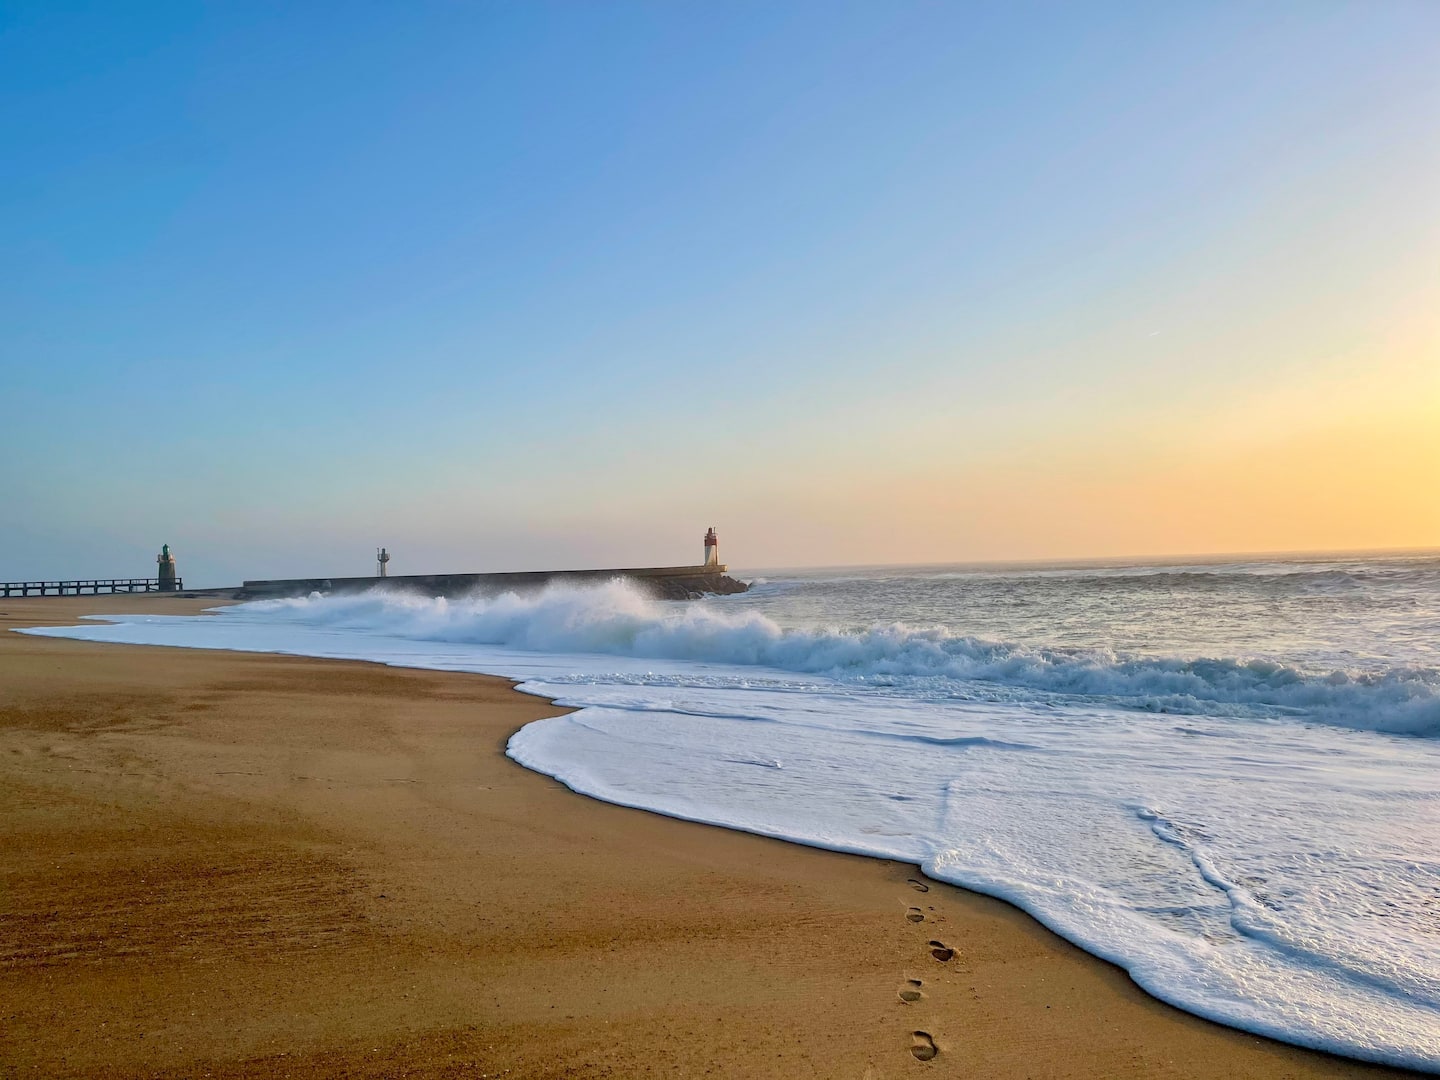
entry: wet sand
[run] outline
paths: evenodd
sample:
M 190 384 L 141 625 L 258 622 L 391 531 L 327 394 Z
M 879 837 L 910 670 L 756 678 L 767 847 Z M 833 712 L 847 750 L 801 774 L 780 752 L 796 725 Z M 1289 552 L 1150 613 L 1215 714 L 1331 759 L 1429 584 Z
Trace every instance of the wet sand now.
M 1149 998 L 1120 971 L 1071 947 L 1008 905 L 921 878 L 911 866 L 804 848 L 592 801 L 503 757 L 507 737 L 527 721 L 563 711 L 496 678 L 274 656 L 91 644 L 7 633 L 10 627 L 64 623 L 90 612 L 196 613 L 214 601 L 139 596 L 0 601 L 0 812 L 6 835 L 0 873 L 0 1074 L 9 1077 L 855 1077 L 1373 1077 L 1410 1075 L 1301 1050 L 1204 1022 Z

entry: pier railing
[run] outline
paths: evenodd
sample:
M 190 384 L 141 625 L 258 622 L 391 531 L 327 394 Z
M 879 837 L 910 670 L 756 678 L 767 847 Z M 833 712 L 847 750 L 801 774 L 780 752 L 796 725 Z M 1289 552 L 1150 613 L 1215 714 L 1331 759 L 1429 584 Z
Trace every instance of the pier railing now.
M 60 581 L 0 582 L 0 596 L 7 597 L 83 595 L 95 595 L 106 593 L 162 592 L 160 579 L 130 578 L 126 579 L 95 579 Z M 180 591 L 184 585 L 178 577 L 173 583 L 166 581 L 164 591 Z

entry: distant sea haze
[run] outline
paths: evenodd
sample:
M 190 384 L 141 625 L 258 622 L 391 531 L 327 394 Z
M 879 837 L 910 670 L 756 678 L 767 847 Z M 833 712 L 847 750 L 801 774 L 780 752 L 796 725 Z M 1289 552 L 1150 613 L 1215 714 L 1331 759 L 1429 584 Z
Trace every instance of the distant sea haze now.
M 404 665 L 500 673 L 580 711 L 528 725 L 510 740 L 511 757 L 601 799 L 839 850 L 916 862 L 933 876 L 1010 900 L 1085 949 L 1125 967 L 1151 994 L 1203 1016 L 1296 1043 L 1375 1061 L 1440 1071 L 1440 940 L 1432 933 L 1440 860 L 1440 555 L 999 569 L 942 567 L 766 573 L 747 594 L 683 604 L 649 601 L 624 582 L 450 601 L 388 592 L 243 604 L 207 618 L 130 617 L 115 624 L 33 631 L 92 639 L 362 658 Z

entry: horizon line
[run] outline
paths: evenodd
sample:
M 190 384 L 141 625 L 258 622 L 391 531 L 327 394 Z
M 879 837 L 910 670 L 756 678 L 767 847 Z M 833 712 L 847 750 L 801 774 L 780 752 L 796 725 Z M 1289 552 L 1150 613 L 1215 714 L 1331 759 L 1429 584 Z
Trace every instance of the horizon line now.
M 1193 562 L 1218 561 L 1271 560 L 1349 556 L 1440 555 L 1440 545 L 1415 547 L 1345 548 L 1329 549 L 1249 550 L 1222 552 L 1187 552 L 1146 555 L 1065 556 L 1023 558 L 994 558 L 948 561 L 913 561 L 889 563 L 877 562 L 767 566 L 755 567 L 755 571 L 777 571 L 917 567 L 943 567 L 1050 566 L 1092 564 L 1119 562 L 1151 562 L 1159 564 L 1183 560 Z

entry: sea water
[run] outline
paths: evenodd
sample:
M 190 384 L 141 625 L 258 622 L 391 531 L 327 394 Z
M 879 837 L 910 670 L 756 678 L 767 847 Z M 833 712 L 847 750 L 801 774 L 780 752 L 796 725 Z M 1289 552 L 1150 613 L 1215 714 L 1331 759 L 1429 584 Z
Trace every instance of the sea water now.
M 526 725 L 508 744 L 513 759 L 597 798 L 837 850 L 916 862 L 931 876 L 1010 900 L 1074 943 L 1121 966 L 1153 995 L 1198 1014 L 1261 1034 L 1361 1058 L 1440 1071 L 1440 557 L 1433 554 L 1161 565 L 876 568 L 763 574 L 746 595 L 685 603 L 650 601 L 625 582 L 446 600 L 388 591 L 243 604 L 203 617 L 126 617 L 111 624 L 29 631 L 94 640 L 281 652 L 505 675 L 580 711 Z

